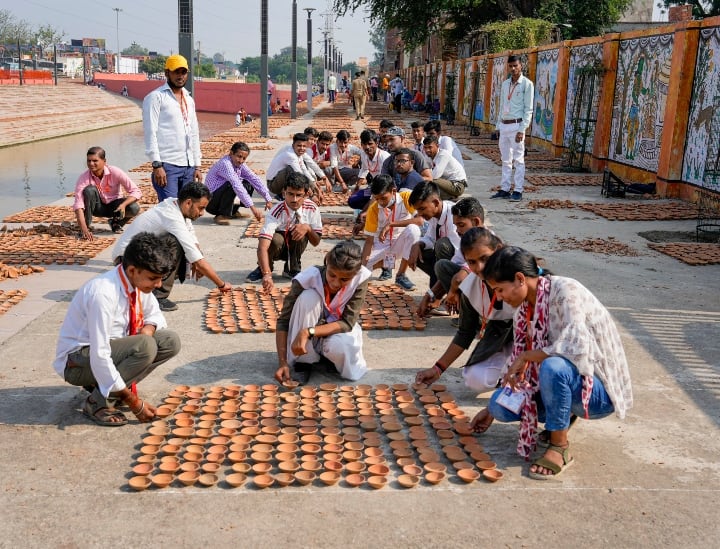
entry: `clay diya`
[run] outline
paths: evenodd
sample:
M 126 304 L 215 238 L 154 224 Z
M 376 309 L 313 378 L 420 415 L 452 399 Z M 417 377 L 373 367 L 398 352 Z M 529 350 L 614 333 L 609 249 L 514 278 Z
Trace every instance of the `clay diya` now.
M 182 463 L 181 462 L 180 469 L 182 472 L 195 472 L 199 470 L 200 468 L 200 464 L 196 462 L 190 462 L 186 461 Z
M 369 477 L 368 477 L 367 481 L 370 486 L 374 489 L 380 489 L 387 485 L 388 480 L 386 476 L 374 475 Z
M 239 452 L 231 452 L 227 455 L 228 459 L 231 463 L 236 463 L 244 461 L 247 457 L 245 452 L 237 451 Z
M 374 476 L 385 476 L 389 474 L 390 470 L 388 466 L 384 464 L 373 464 L 368 467 L 368 473 Z
M 473 460 L 477 462 L 482 461 L 491 461 L 491 459 L 490 455 L 482 451 L 472 451 L 471 453 L 470 451 L 470 456 Z
M 160 473 L 156 474 L 149 478 L 154 486 L 158 488 L 164 488 L 168 486 L 172 483 L 173 479 L 173 475 L 168 473 Z M 148 478 L 147 476 L 142 478 Z
M 473 469 L 473 465 L 470 463 L 466 461 L 457 461 L 452 464 L 455 470 L 458 471 L 465 469 Z
M 423 472 L 423 469 L 417 465 L 413 464 L 411 465 L 407 465 L 402 468 L 404 473 L 410 475 L 419 477 Z
M 425 476 L 425 480 L 429 483 L 434 485 L 440 483 L 446 476 L 446 474 L 441 472 L 427 472 Z
M 139 463 L 132 468 L 132 472 L 136 475 L 140 476 L 144 476 L 149 475 L 152 471 L 154 467 L 152 463 Z
M 482 477 L 491 482 L 495 482 L 503 478 L 504 474 L 500 471 L 496 469 L 488 469 L 482 471 Z
M 180 467 L 180 463 L 176 460 L 169 461 L 165 461 L 160 463 L 158 467 L 159 470 L 164 473 L 175 473 Z
M 335 485 L 339 481 L 341 477 L 340 473 L 336 471 L 329 470 L 325 471 L 319 475 L 319 478 L 325 485 L 330 486 Z
M 237 462 L 239 463 L 234 463 L 231 468 L 234 472 L 238 473 L 247 474 L 252 470 L 252 466 L 249 464 L 245 462 Z
M 338 472 L 343 469 L 343 465 L 340 461 L 334 460 L 325 460 L 323 466 L 326 471 L 334 472 Z
M 178 479 L 183 485 L 187 486 L 191 486 L 195 484 L 201 475 L 196 471 L 184 471 L 178 475 Z
M 303 485 L 307 485 L 312 483 L 317 477 L 316 473 L 314 471 L 302 470 L 294 474 L 295 478 L 299 484 Z
M 140 453 L 144 455 L 156 455 L 159 451 L 159 446 L 151 445 L 145 445 L 140 448 Z
M 225 482 L 232 487 L 239 487 L 243 485 L 247 482 L 247 475 L 243 473 L 239 472 L 235 472 L 230 474 L 225 477 Z
M 133 490 L 137 491 L 141 491 L 147 489 L 152 483 L 151 478 L 144 476 L 134 476 L 129 479 L 128 484 Z
M 482 460 L 484 461 L 480 461 L 476 462 L 476 464 L 477 468 L 484 471 L 487 470 L 495 469 L 497 464 L 493 461 L 487 460 Z
M 277 484 L 283 487 L 288 486 L 293 483 L 295 479 L 295 475 L 293 473 L 285 472 L 280 472 L 274 476 L 275 480 Z
M 181 449 L 179 445 L 167 444 L 165 445 L 164 445 L 160 448 L 160 452 L 166 455 L 176 455 L 180 450 Z
M 259 475 L 267 474 L 272 468 L 272 464 L 268 463 L 256 463 L 251 466 L 253 467 L 252 468 L 253 472 Z
M 275 479 L 272 475 L 266 474 L 262 474 L 254 477 L 253 481 L 256 487 L 260 489 L 268 488 L 274 484 Z
M 307 444 L 303 444 L 300 448 L 305 454 L 309 454 L 314 455 L 320 453 L 322 447 L 318 444 L 312 444 L 308 443 Z
M 314 473 L 319 471 L 324 467 L 320 461 L 302 461 L 301 464 L 301 469 L 305 471 L 314 472 Z
M 220 464 L 218 463 L 211 462 L 207 462 L 203 464 L 202 463 L 201 470 L 205 473 L 213 473 L 213 474 L 217 473 L 220 468 Z
M 357 450 L 346 450 L 346 451 L 342 453 L 343 459 L 348 462 L 357 461 L 362 458 L 362 452 Z
M 161 445 L 165 440 L 164 436 L 156 435 L 151 435 L 143 438 L 143 445 L 157 446 Z
M 412 488 L 416 486 L 419 481 L 419 477 L 414 475 L 407 474 L 403 474 L 398 476 L 397 480 L 399 485 L 404 488 Z
M 425 463 L 424 466 L 425 471 L 429 473 L 432 472 L 439 472 L 444 473 L 448 470 L 445 465 L 439 462 L 431 462 L 429 463 Z
M 461 469 L 457 471 L 457 475 L 462 481 L 467 483 L 471 483 L 478 479 L 480 475 L 480 473 L 474 469 L 470 468 L 464 468 L 466 469 Z
M 352 474 L 359 473 L 363 472 L 366 468 L 366 464 L 361 461 L 353 461 L 355 462 L 350 462 L 346 464 L 345 468 L 348 472 Z
M 251 459 L 257 463 L 269 463 L 272 459 L 272 454 L 269 452 L 253 452 L 250 456 Z
M 143 455 L 145 454 L 138 456 L 136 460 L 139 463 L 152 463 L 156 460 L 156 456 L 154 455 Z
M 353 487 L 357 487 L 361 485 L 365 482 L 365 477 L 361 474 L 350 474 L 345 477 L 345 481 L 348 486 Z
M 278 465 L 278 469 L 282 472 L 286 472 L 293 473 L 300 469 L 300 464 L 295 461 L 280 461 Z
M 185 461 L 192 462 L 198 462 L 202 460 L 203 458 L 203 454 L 198 452 L 186 452 L 183 454 L 183 458 Z

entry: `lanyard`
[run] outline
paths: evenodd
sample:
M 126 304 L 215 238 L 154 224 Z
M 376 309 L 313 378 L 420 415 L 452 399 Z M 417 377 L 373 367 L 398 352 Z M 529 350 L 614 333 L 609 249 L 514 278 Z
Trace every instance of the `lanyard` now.
M 534 313 L 534 306 L 529 303 L 526 309 L 526 350 L 532 350 L 532 336 L 531 332 L 532 326 L 532 320 Z
M 131 292 L 129 283 L 124 272 L 123 265 L 118 265 L 118 273 L 129 304 L 129 312 L 128 335 L 136 335 L 144 323 L 144 317 L 142 307 L 142 303 L 136 289 Z
M 181 96 L 179 102 L 184 123 L 186 130 L 189 126 L 188 109 L 187 104 L 184 93 L 181 89 Z
M 394 222 L 395 218 L 396 209 L 398 196 L 399 195 L 395 194 L 395 201 L 391 209 L 387 208 L 383 208 L 385 215 L 387 221 L 388 215 L 391 210 L 390 220 L 390 224 Z M 392 239 L 394 227 L 391 226 L 389 232 L 389 243 L 392 244 Z
M 497 294 L 493 293 L 486 315 L 482 315 L 482 310 L 481 313 L 481 318 L 482 320 L 480 329 L 478 333 L 478 339 L 483 339 L 484 335 L 487 323 L 487 322 L 495 304 L 496 300 L 496 295 Z
M 377 174 L 380 162 L 380 156 L 378 151 L 376 149 L 375 154 L 375 162 L 373 165 L 369 156 L 367 156 L 368 170 L 373 176 Z
M 331 300 L 329 288 L 326 283 L 325 285 L 324 283 L 325 303 L 326 307 L 331 315 L 336 317 L 338 321 L 342 315 L 342 311 L 340 307 L 341 300 L 343 293 L 347 290 L 347 286 L 343 287 L 336 293 L 334 298 Z M 338 305 L 333 312 L 331 302 L 337 300 Z
M 510 84 L 510 90 L 508 95 L 507 100 L 510 101 L 514 93 L 515 89 L 518 85 L 520 81 L 520 79 L 518 79 L 518 81 Z

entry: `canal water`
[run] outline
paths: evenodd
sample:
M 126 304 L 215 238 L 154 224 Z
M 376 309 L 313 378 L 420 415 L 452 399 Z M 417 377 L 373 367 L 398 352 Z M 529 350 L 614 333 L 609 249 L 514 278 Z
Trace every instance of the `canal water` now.
M 108 163 L 127 171 L 145 162 L 142 122 L 128 125 L 4 148 L 0 148 L 0 220 L 7 216 L 29 208 L 48 204 L 63 198 L 73 190 L 78 177 L 86 168 L 85 162 L 86 152 L 91 146 L 100 146 L 105 149 Z M 201 141 L 234 127 L 234 116 L 214 113 L 198 113 Z M 129 174 L 135 179 L 137 174 Z

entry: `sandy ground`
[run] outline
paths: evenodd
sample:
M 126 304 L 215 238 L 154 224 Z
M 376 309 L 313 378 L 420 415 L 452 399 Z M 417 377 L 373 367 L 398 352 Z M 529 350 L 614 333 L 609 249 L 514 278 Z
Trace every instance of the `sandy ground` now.
M 488 220 L 506 241 L 534 250 L 554 272 L 579 279 L 609 307 L 619 327 L 632 370 L 635 405 L 625 420 L 579 421 L 570 434 L 576 464 L 556 481 L 538 482 L 527 477 L 527 464 L 515 454 L 517 426 L 496 424 L 480 439 L 506 475 L 499 484 L 450 482 L 407 490 L 391 485 L 380 491 L 319 486 L 276 489 L 174 488 L 134 493 L 127 488 L 127 479 L 145 427 L 134 422 L 120 429 L 99 428 L 80 415 L 83 392 L 64 383 L 51 368 L 57 334 L 72 293 L 84 280 L 109 268 L 110 248 L 82 268 L 50 268 L 51 273 L 3 283 L 3 288 L 24 287 L 32 294 L 0 319 L 0 430 L 2 446 L 0 453 L 0 547 L 202 546 L 279 547 L 718 547 L 720 540 L 717 509 L 720 503 L 720 361 L 720 301 L 716 288 L 720 266 L 692 267 L 648 249 L 639 231 L 694 231 L 694 221 L 612 222 L 580 210 L 528 210 L 524 203 L 489 200 L 490 188 L 499 182 L 499 167 L 468 150 L 469 193 L 479 197 L 488 210 Z M 183 351 L 141 384 L 141 395 L 158 403 L 175 384 L 219 385 L 269 382 L 276 365 L 273 334 L 210 335 L 202 326 L 201 313 L 210 284 L 204 281 L 177 286 L 172 295 L 180 310 L 166 314 L 171 327 L 182 335 Z M 369 384 L 411 381 L 418 368 L 432 366 L 454 334 L 447 318 L 434 318 L 425 332 L 370 331 L 364 334 L 366 359 L 373 370 L 362 381 Z M 238 219 L 229 227 L 217 227 L 207 215 L 195 223 L 206 256 L 226 280 L 239 285 L 255 263 L 255 241 L 240 239 L 246 222 Z M 639 251 L 638 257 L 618 257 L 558 249 L 557 238 L 613 237 Z M 488 395 L 477 396 L 463 386 L 459 368 L 452 368 L 442 378 L 469 415 L 482 407 Z M 601 201 L 599 187 L 544 187 L 532 197 Z M 323 242 L 303 263 L 319 262 L 331 243 Z M 251 158 L 257 165 L 270 160 L 273 151 L 255 151 Z M 412 272 L 418 298 L 426 286 L 426 276 Z M 299 120 L 287 129 L 287 135 L 306 126 L 309 120 Z M 317 374 L 312 383 L 333 380 Z

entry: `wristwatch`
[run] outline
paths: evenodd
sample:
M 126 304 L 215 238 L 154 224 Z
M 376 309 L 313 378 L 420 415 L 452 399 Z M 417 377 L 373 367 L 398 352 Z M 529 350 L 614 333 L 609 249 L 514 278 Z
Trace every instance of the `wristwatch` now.
M 307 329 L 310 337 L 315 337 L 315 327 L 311 327 Z
M 163 167 L 163 163 L 160 161 L 153 161 L 152 163 L 152 167 L 153 169 L 157 169 Z

